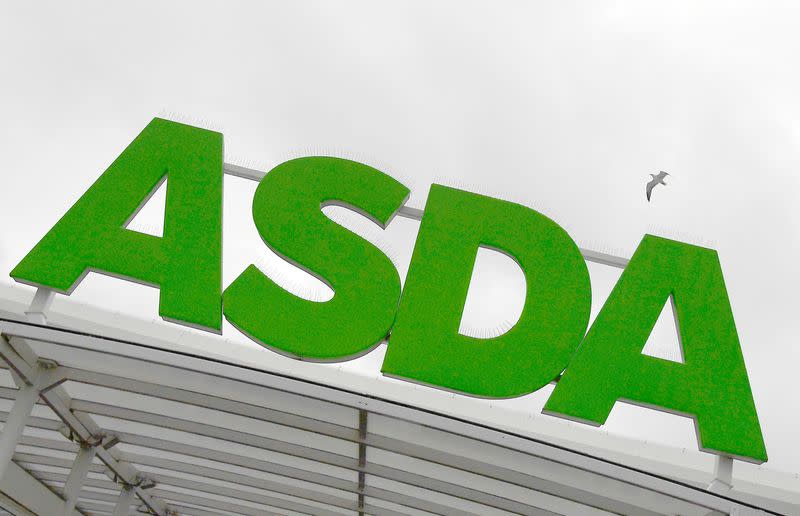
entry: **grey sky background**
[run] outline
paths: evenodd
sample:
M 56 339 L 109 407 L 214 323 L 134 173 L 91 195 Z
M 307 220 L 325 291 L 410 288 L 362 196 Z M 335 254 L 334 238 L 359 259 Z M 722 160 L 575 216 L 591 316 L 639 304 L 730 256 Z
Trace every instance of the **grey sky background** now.
M 267 170 L 290 157 L 324 153 L 361 160 L 397 177 L 412 189 L 411 205 L 422 207 L 431 181 L 522 202 L 548 215 L 568 230 L 579 245 L 628 257 L 646 232 L 718 249 L 770 457 L 768 467 L 800 473 L 798 395 L 800 387 L 796 289 L 800 286 L 800 211 L 797 207 L 800 132 L 799 5 L 793 2 L 271 2 L 4 2 L 0 2 L 0 147 L 3 179 L 0 242 L 0 270 L 8 283 L 7 274 L 155 115 L 221 130 L 225 136 L 226 160 Z M 224 280 L 226 286 L 251 261 L 302 295 L 325 297 L 320 284 L 266 252 L 249 217 L 254 183 L 230 177 L 225 182 Z M 489 252 L 481 254 L 464 319 L 465 332 L 494 331 L 504 321 L 514 322 L 522 302 L 521 274 L 509 260 Z M 689 420 L 618 404 L 604 430 L 691 448 L 696 444 Z M 157 290 L 91 274 L 72 297 L 147 318 L 157 316 Z M 404 276 L 418 223 L 397 219 L 385 233 L 350 214 L 333 210 L 340 220 L 385 248 Z M 595 315 L 620 271 L 591 265 Z M 143 231 L 158 230 L 158 195 L 134 222 Z M 380 349 L 344 367 L 375 375 L 384 350 Z M 645 182 L 659 170 L 669 171 L 668 186 L 655 189 L 652 203 L 645 202 Z M 503 403 L 538 413 L 546 392 Z M 660 322 L 654 348 L 668 354 L 674 335 Z M 223 337 L 253 347 L 227 324 Z

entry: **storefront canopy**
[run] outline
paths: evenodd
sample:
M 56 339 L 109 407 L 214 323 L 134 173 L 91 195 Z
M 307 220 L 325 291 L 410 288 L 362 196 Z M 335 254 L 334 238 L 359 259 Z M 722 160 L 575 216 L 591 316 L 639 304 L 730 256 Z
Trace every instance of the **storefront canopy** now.
M 3 384 L 0 390 L 4 431 L 23 420 L 24 430 L 13 448 L 13 463 L 57 495 L 68 499 L 72 490 L 77 510 L 90 514 L 150 512 L 156 514 L 322 514 L 459 514 L 671 514 L 760 513 L 759 508 L 688 484 L 549 443 L 387 400 L 213 358 L 58 328 L 7 320 L 0 322 Z M 34 487 L 6 493 L 6 506 L 24 506 Z M 70 475 L 88 455 L 86 478 L 70 481 Z M 27 392 L 38 401 L 28 417 L 24 405 Z

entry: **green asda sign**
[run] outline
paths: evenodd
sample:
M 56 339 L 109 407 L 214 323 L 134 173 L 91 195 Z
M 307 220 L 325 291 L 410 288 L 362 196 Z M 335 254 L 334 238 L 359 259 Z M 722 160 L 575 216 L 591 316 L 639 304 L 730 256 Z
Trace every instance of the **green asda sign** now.
M 529 394 L 558 379 L 544 412 L 595 425 L 603 424 L 618 399 L 694 417 L 701 449 L 759 463 L 768 459 L 718 258 L 715 251 L 649 235 L 644 237 L 592 327 L 588 329 L 591 295 L 588 270 L 576 244 L 557 223 L 528 207 L 435 184 L 431 188 L 404 289 L 394 265 L 376 247 L 327 218 L 320 209 L 327 204 L 345 204 L 385 227 L 410 194 L 404 185 L 374 168 L 348 160 L 326 157 L 304 157 L 280 164 L 261 180 L 253 201 L 253 217 L 264 243 L 280 255 L 326 282 L 336 293 L 329 302 L 311 302 L 288 293 L 251 265 L 222 292 L 222 216 L 223 136 L 218 133 L 155 118 L 10 274 L 18 281 L 69 293 L 90 269 L 159 287 L 159 314 L 169 320 L 219 333 L 223 316 L 249 337 L 271 349 L 303 360 L 342 361 L 364 354 L 390 335 L 382 372 L 387 375 L 480 397 L 505 398 Z M 507 333 L 492 339 L 475 339 L 457 332 L 479 245 L 495 249 L 514 257 L 524 272 L 527 284 L 526 301 L 519 320 Z M 642 349 L 668 297 L 674 299 L 685 363 L 679 363 L 643 355 Z M 140 233 L 123 228 L 164 177 L 169 177 L 163 238 Z

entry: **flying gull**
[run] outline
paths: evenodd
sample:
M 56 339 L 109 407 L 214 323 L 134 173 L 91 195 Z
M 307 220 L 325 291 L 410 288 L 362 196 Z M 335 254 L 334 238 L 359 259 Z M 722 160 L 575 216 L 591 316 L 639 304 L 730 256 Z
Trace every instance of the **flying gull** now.
M 661 170 L 657 175 L 653 174 L 650 174 L 652 179 L 647 183 L 646 188 L 646 196 L 649 203 L 651 198 L 651 194 L 654 187 L 660 184 L 663 185 L 668 185 L 664 181 L 665 177 L 670 174 Z

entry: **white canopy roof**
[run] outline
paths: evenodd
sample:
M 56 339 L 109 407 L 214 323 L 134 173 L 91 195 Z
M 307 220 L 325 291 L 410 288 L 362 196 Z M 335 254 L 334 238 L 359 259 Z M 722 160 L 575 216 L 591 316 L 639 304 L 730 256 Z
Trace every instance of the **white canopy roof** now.
M 353 381 L 351 390 L 343 387 L 347 378 L 330 381 L 331 372 L 319 374 L 324 383 L 251 364 L 220 354 L 200 353 L 185 344 L 167 347 L 141 330 L 138 339 L 127 340 L 61 327 L 54 312 L 47 327 L 8 318 L 0 322 L 0 353 L 9 369 L 0 373 L 0 420 L 7 421 L 22 382 L 34 383 L 43 389 L 13 456 L 18 476 L 26 474 L 61 496 L 81 444 L 97 450 L 75 507 L 88 514 L 112 514 L 123 486 L 132 485 L 137 497 L 130 510 L 186 514 L 677 514 L 800 512 L 791 503 L 792 492 L 764 483 L 757 489 L 734 490 L 722 495 L 709 492 L 701 482 L 664 473 L 691 469 L 664 459 L 662 472 L 588 453 L 586 443 L 565 446 L 562 439 L 542 439 L 431 408 L 410 395 L 404 403 L 377 382 Z M 35 487 L 10 492 L 4 476 L 0 490 L 23 506 Z M 115 316 L 119 334 L 133 326 Z

